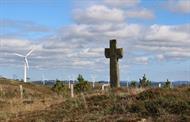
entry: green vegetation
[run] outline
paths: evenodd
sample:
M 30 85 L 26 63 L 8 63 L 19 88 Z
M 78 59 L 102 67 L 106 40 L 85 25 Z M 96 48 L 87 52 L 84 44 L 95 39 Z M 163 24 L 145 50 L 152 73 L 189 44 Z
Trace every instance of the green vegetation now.
M 78 80 L 74 87 L 74 88 L 76 91 L 77 92 L 85 92 L 89 90 L 90 88 L 90 84 L 85 80 L 81 74 L 79 74 L 77 80 Z
M 164 88 L 170 88 L 171 84 L 171 83 L 167 78 L 167 80 L 164 85 Z
M 63 95 L 64 96 L 69 95 L 67 94 L 68 92 L 67 93 L 68 89 L 63 83 L 63 82 L 57 79 L 56 82 L 52 88 L 52 90 L 58 94 L 59 95 Z
M 134 87 L 133 88 L 137 86 L 137 82 L 135 81 L 131 81 L 130 86 L 130 87 Z
M 140 87 L 147 87 L 151 85 L 151 81 L 147 79 L 145 73 L 143 77 L 141 78 L 143 79 L 139 79 Z

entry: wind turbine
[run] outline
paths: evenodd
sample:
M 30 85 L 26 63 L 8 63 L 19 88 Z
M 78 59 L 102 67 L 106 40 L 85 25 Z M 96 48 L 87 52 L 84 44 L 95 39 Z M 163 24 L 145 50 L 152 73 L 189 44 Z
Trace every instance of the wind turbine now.
M 92 77 L 93 87 L 94 89 L 95 85 L 95 76 L 94 75 L 90 76 Z
M 30 54 L 34 51 L 33 50 L 32 48 L 25 56 L 21 54 L 16 53 L 14 54 L 20 57 L 24 58 L 24 82 L 27 82 L 27 70 L 29 70 L 29 68 L 28 59 L 27 59 L 29 55 L 32 55 Z
M 46 80 L 44 74 L 42 74 L 42 82 L 44 86 L 46 84 Z
M 75 77 L 76 76 L 72 75 L 72 83 L 75 84 Z
M 173 88 L 173 81 L 175 80 L 171 80 L 170 87 L 171 88 Z
M 129 88 L 130 76 L 128 76 L 127 83 L 127 88 Z M 129 74 L 128 73 L 128 75 L 129 75 Z

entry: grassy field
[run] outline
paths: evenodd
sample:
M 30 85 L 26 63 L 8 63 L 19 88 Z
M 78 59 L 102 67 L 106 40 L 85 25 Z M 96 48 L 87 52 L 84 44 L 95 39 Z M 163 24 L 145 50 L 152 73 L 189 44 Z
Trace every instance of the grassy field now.
M 109 90 L 102 92 L 100 87 L 96 88 L 96 90 L 92 90 L 87 93 L 79 94 L 74 97 L 76 98 L 71 98 L 68 96 L 59 96 L 55 94 L 49 87 L 13 81 L 11 81 L 4 79 L 0 79 L 0 121 L 10 121 L 15 122 L 19 121 L 44 122 L 51 122 L 74 121 L 82 121 L 80 122 L 89 121 L 106 121 L 110 122 L 115 121 L 133 122 L 140 121 L 154 122 L 156 121 L 160 122 L 167 121 L 165 122 L 177 121 L 181 122 L 182 121 L 190 121 L 190 87 L 180 87 L 172 89 L 163 88 L 145 89 L 140 89 L 132 88 L 130 89 L 124 88 Z M 24 98 L 20 100 L 19 87 L 20 84 L 22 84 L 24 88 Z

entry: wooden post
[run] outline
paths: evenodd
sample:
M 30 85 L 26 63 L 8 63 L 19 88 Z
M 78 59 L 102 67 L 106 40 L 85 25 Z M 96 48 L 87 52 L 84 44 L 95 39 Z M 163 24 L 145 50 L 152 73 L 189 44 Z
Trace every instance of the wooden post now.
M 22 100 L 23 98 L 23 89 L 22 85 L 19 85 L 20 89 L 20 96 Z
M 1 85 L 0 88 L 0 90 L 3 94 L 3 89 Z
M 107 87 L 111 85 L 109 84 L 103 84 L 102 87 L 102 91 L 106 90 L 105 89 L 105 87 Z
M 104 83 L 102 86 L 102 91 L 104 91 Z
M 70 84 L 71 81 L 69 79 L 69 89 L 71 89 L 71 82 Z
M 170 87 L 171 88 L 173 88 L 173 85 L 171 80 Z
M 71 87 L 71 96 L 73 99 L 74 95 L 74 86 L 72 82 Z
M 95 86 L 95 81 L 93 81 L 93 89 Z
M 159 83 L 159 88 L 161 88 L 161 83 Z
M 2 86 L 0 84 L 0 95 L 3 96 L 4 94 Z

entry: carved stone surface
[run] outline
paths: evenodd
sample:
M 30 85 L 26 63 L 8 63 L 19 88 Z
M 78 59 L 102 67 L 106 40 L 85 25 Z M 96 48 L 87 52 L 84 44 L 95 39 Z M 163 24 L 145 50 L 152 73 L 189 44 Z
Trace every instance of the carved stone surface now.
M 123 48 L 117 48 L 117 43 L 116 45 L 117 41 L 114 39 L 112 40 L 110 40 L 110 48 L 105 48 L 105 56 L 106 58 L 110 58 L 110 85 L 112 88 L 115 87 L 120 87 L 119 71 L 118 59 L 121 59 L 123 56 Z

